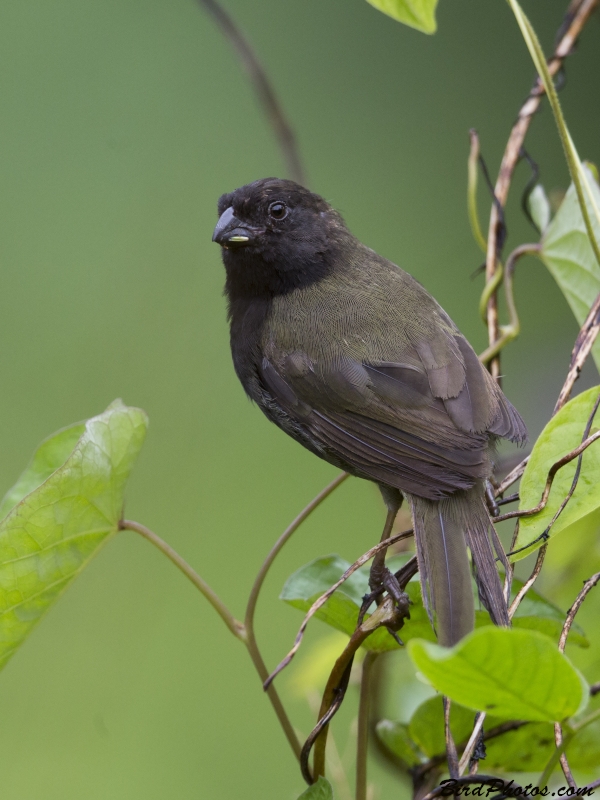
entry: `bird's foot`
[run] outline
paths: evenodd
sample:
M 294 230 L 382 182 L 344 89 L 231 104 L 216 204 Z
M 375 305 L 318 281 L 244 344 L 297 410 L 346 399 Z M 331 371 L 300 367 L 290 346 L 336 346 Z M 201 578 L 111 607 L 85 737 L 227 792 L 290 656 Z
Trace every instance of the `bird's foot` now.
M 374 601 L 380 602 L 384 591 L 387 591 L 394 601 L 396 606 L 405 618 L 410 618 L 409 607 L 411 602 L 407 594 L 402 589 L 396 576 L 386 567 L 375 575 L 371 572 L 369 580 L 370 593 L 364 596 L 363 601 L 362 609 L 366 610 Z

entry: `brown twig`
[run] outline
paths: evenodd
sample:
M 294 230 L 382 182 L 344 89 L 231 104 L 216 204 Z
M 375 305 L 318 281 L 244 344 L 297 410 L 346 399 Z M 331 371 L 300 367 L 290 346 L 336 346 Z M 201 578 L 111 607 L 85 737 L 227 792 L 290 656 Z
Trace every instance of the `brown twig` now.
M 341 707 L 347 688 L 353 661 L 357 651 L 367 638 L 376 630 L 383 627 L 396 631 L 401 628 L 408 613 L 408 599 L 404 608 L 398 608 L 394 600 L 389 595 L 370 617 L 356 628 L 342 653 L 337 659 L 328 679 L 324 692 L 319 712 L 318 722 L 303 746 L 300 762 L 303 775 L 307 781 L 310 774 L 308 763 L 311 748 L 315 745 L 314 765 L 312 780 L 316 780 L 320 775 L 324 775 L 325 765 L 325 754 L 329 722 Z
M 457 750 L 451 730 L 450 723 L 451 700 L 444 696 L 443 699 L 444 721 L 444 729 L 448 770 L 451 778 L 455 779 L 459 778 L 459 764 Z
M 575 473 L 568 492 L 542 534 L 532 541 L 517 550 L 512 549 L 516 543 L 517 533 L 516 528 L 511 549 L 507 556 L 513 555 L 527 549 L 539 541 L 546 541 L 549 537 L 550 530 L 572 497 L 576 489 L 581 471 L 584 450 L 598 438 L 600 438 L 600 431 L 590 437 L 589 433 L 600 403 L 600 393 L 589 415 L 584 431 L 582 443 L 576 448 L 553 465 L 550 470 L 540 504 L 533 509 L 513 512 L 494 518 L 498 521 L 514 517 L 528 516 L 537 513 L 546 505 L 554 476 L 559 469 L 574 458 L 578 457 Z
M 315 601 L 307 613 L 296 637 L 294 645 L 290 651 L 264 683 L 265 690 L 270 685 L 275 678 L 291 661 L 300 647 L 304 633 L 309 622 L 312 617 L 325 603 L 329 598 L 354 572 L 362 566 L 380 550 L 388 547 L 396 542 L 413 535 L 412 529 L 396 534 L 388 539 L 377 544 L 364 554 L 347 569 L 343 574 L 340 579 Z
M 502 495 L 508 488 L 521 478 L 525 470 L 527 464 L 531 456 L 527 456 L 505 477 L 495 490 L 495 496 L 498 497 Z
M 576 458 L 580 457 L 583 452 L 592 444 L 600 438 L 600 430 L 586 439 L 572 451 L 564 456 L 552 465 L 548 473 L 547 479 L 540 502 L 534 507 L 530 509 L 520 510 L 507 513 L 494 518 L 494 523 L 500 522 L 510 519 L 535 515 L 545 508 L 549 497 L 553 481 L 558 471 Z M 569 500 L 572 494 L 571 490 L 566 499 Z M 576 473 L 577 478 L 579 475 L 580 466 Z M 594 408 L 594 415 L 597 409 L 598 408 Z
M 248 75 L 260 103 L 278 141 L 290 178 L 305 186 L 306 178 L 294 132 L 285 114 L 274 89 L 264 69 L 245 36 L 241 32 L 229 14 L 217 0 L 198 0 L 199 4 L 210 13 L 236 53 L 242 66 Z
M 600 331 L 600 293 L 591 307 L 578 335 L 573 348 L 569 370 L 564 384 L 558 398 L 553 412 L 553 416 L 564 406 L 569 399 L 573 386 L 578 378 L 584 364 Z
M 538 554 L 534 568 L 529 578 L 524 583 L 514 599 L 509 609 L 509 618 L 512 619 L 524 597 L 536 580 L 539 575 L 543 565 L 547 549 L 547 545 L 543 545 L 540 549 Z
M 571 627 L 580 608 L 590 591 L 597 585 L 600 580 L 600 571 L 585 582 L 584 586 L 571 607 L 567 613 L 559 641 L 559 652 L 564 652 L 567 640 Z M 576 789 L 577 787 L 568 763 L 566 753 L 563 753 L 560 758 L 561 767 L 566 780 L 570 787 Z M 554 727 L 555 735 L 555 743 L 557 748 L 561 748 L 563 741 L 563 736 L 561 724 L 557 722 Z M 590 687 L 590 694 L 591 694 L 594 687 Z
M 498 236 L 501 219 L 498 203 L 502 209 L 506 204 L 513 174 L 519 159 L 524 140 L 533 116 L 537 111 L 544 93 L 543 82 L 538 78 L 520 111 L 511 132 L 502 160 L 494 191 L 497 202 L 492 205 L 488 235 L 486 265 L 486 283 L 494 278 L 498 256 Z M 566 23 L 561 31 L 561 36 L 556 46 L 553 57 L 548 61 L 548 68 L 552 77 L 562 68 L 565 58 L 570 54 L 579 35 L 599 0 L 582 0 L 581 2 L 571 3 L 568 10 Z M 487 317 L 489 341 L 491 347 L 497 342 L 499 332 L 497 292 L 493 292 L 489 299 Z M 499 378 L 500 370 L 499 357 L 495 357 L 490 364 L 490 369 L 495 378 Z

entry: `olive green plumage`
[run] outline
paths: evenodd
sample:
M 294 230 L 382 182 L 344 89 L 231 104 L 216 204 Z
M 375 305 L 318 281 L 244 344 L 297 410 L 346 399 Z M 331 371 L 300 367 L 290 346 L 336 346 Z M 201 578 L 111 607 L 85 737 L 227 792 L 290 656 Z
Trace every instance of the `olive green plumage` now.
M 221 217 L 214 236 L 224 247 L 234 366 L 248 394 L 275 423 L 316 454 L 358 476 L 402 492 L 411 504 L 424 601 L 435 614 L 440 642 L 452 645 L 473 627 L 474 616 L 467 545 L 472 551 L 481 596 L 497 624 L 509 624 L 489 536 L 493 533 L 484 500 L 484 481 L 491 475 L 493 442 L 500 436 L 521 443 L 527 436 L 522 420 L 443 309 L 414 278 L 354 239 L 339 216 L 323 199 L 290 182 L 266 178 L 222 197 L 219 206 Z

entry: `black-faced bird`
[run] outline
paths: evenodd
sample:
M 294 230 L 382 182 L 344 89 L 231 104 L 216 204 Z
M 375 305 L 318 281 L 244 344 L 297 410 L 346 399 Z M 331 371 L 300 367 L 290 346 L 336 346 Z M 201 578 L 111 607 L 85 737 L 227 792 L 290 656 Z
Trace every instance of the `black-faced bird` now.
M 410 503 L 423 597 L 441 644 L 451 646 L 474 628 L 474 604 L 468 548 L 471 553 L 480 597 L 496 624 L 509 625 L 506 602 L 495 563 L 495 536 L 485 500 L 485 481 L 491 476 L 494 441 L 502 437 L 521 444 L 528 436 L 523 421 L 444 310 L 416 279 L 354 238 L 341 217 L 324 199 L 291 181 L 267 177 L 221 196 L 213 240 L 222 246 L 231 331 L 232 362 L 246 392 L 272 422 L 319 457 L 352 474 L 378 483 L 388 510 L 383 536 L 387 539 L 403 497 Z M 394 596 L 394 578 L 385 568 L 370 580 L 373 591 L 385 588 Z

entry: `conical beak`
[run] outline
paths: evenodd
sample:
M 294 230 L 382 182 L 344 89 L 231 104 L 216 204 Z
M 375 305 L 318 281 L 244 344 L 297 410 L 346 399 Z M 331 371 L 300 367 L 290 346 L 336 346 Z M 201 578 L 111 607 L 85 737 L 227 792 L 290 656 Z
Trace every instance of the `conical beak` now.
M 212 236 L 212 241 L 217 243 L 226 248 L 235 248 L 247 245 L 259 234 L 263 232 L 244 223 L 237 218 L 234 214 L 233 207 L 229 207 L 223 213 L 219 219 Z

